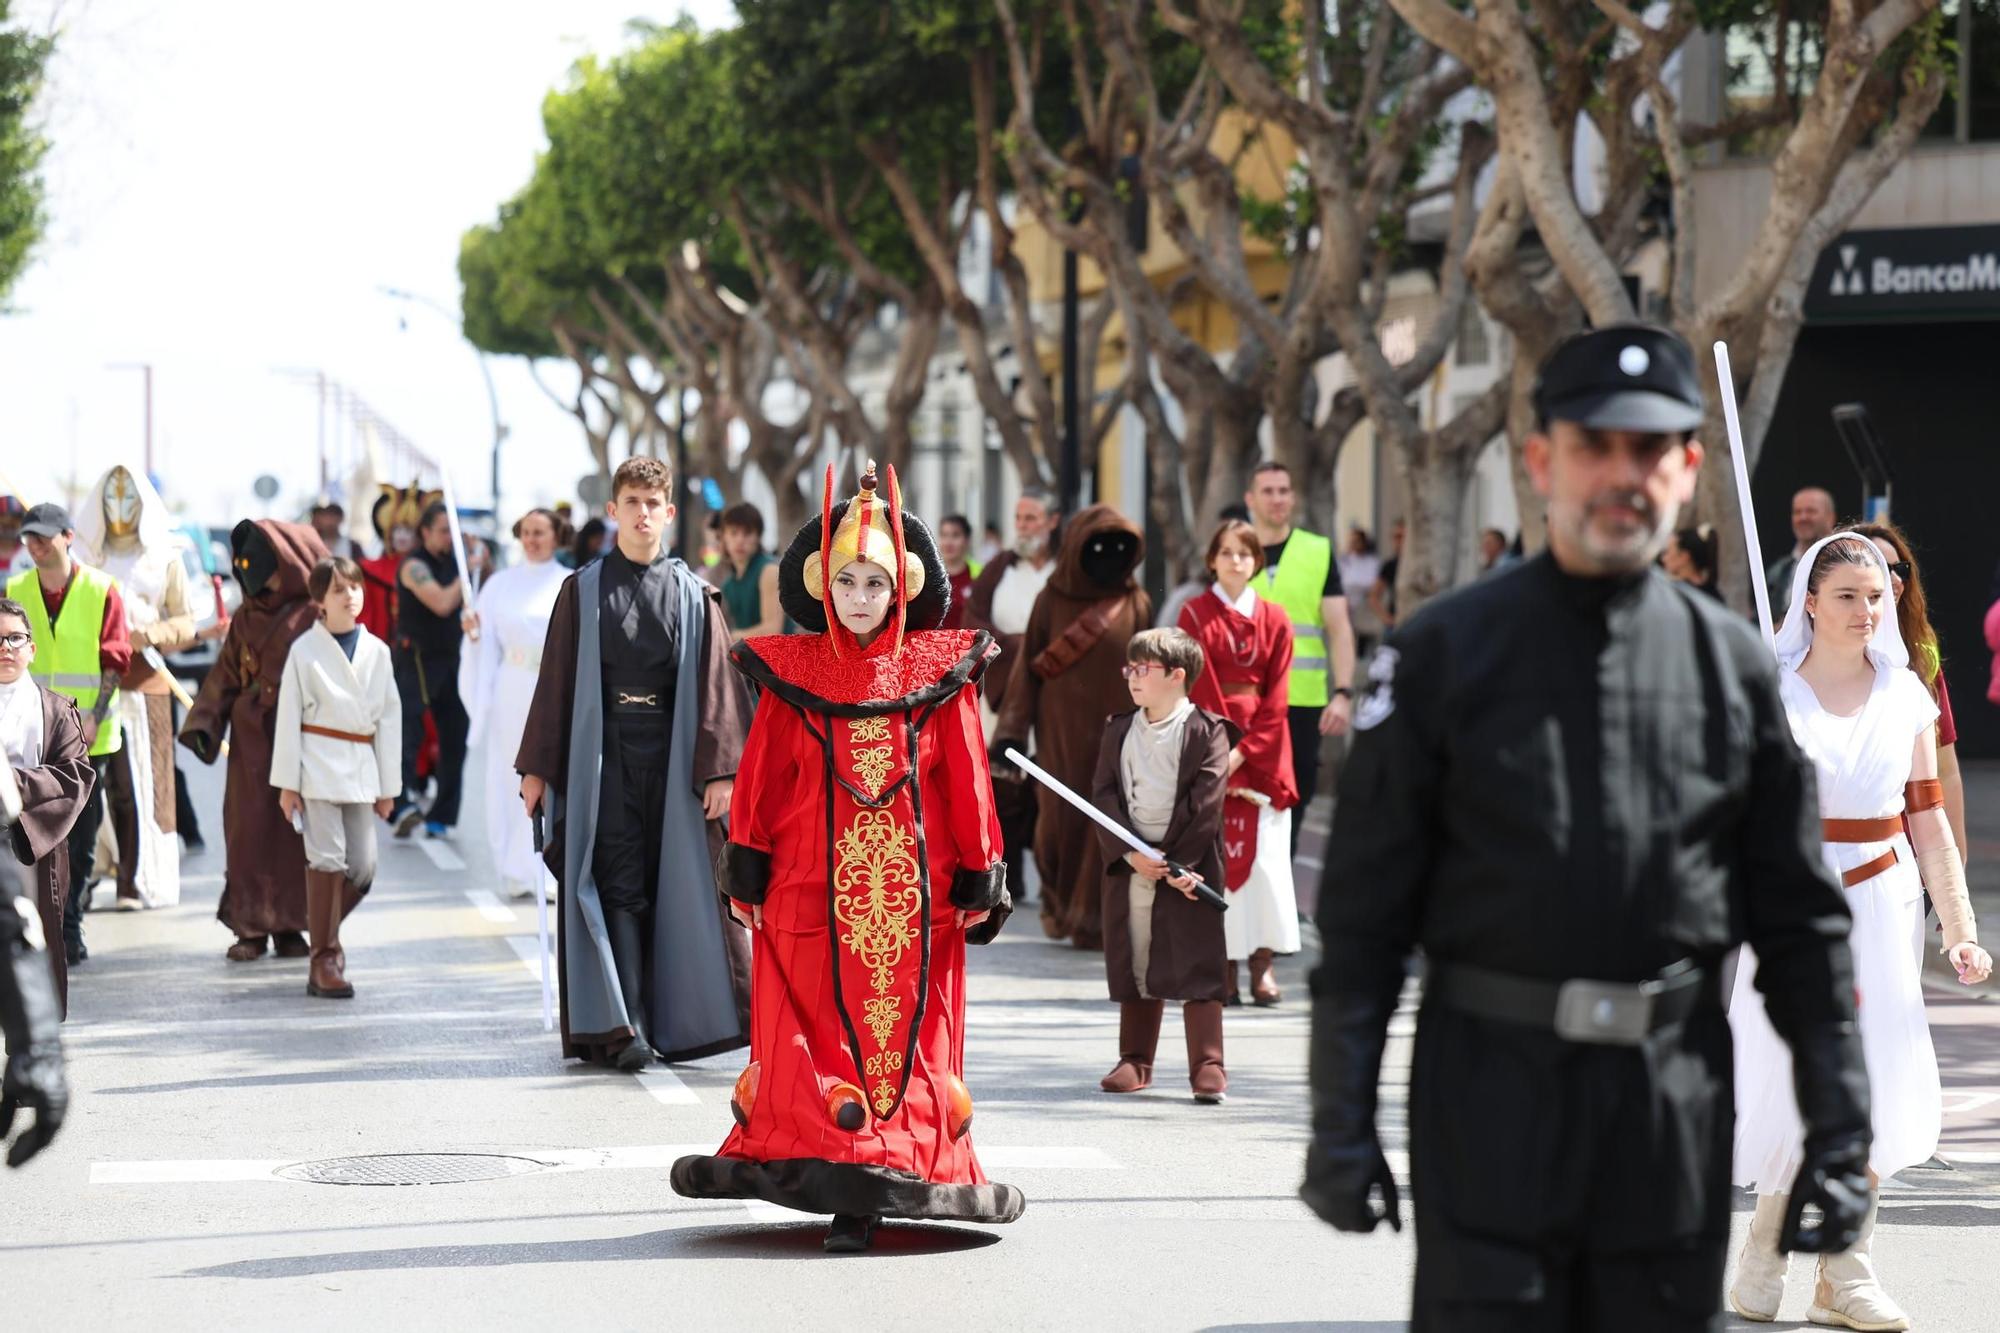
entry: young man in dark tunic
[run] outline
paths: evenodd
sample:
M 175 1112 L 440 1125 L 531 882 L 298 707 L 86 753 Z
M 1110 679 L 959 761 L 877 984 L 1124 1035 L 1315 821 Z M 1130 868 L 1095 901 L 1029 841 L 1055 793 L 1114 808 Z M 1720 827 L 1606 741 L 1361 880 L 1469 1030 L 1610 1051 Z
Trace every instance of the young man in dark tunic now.
M 654 1058 L 689 1059 L 747 1044 L 748 946 L 742 931 L 724 912 L 714 879 L 713 859 L 750 716 L 748 695 L 727 660 L 731 634 L 717 591 L 662 549 L 672 515 L 670 471 L 656 459 L 630 459 L 615 472 L 609 514 L 617 523 L 617 545 L 564 582 L 551 618 L 537 686 L 516 764 L 529 817 L 548 816 L 547 862 L 562 884 L 559 957 L 564 1054 L 635 1070 Z

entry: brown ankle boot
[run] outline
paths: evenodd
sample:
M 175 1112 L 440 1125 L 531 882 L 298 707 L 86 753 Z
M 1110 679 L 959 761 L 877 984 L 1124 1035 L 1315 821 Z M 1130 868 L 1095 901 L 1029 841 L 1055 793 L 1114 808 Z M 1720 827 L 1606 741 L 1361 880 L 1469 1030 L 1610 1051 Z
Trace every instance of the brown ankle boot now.
M 1222 1003 L 1215 1001 L 1195 1001 L 1184 1003 L 1183 1012 L 1192 1093 L 1197 1102 L 1207 1104 L 1221 1103 L 1226 1097 L 1227 1081 L 1223 1058 L 1223 1026 Z
M 339 938 L 344 877 L 341 873 L 307 869 L 307 913 L 312 949 L 307 992 L 309 996 L 324 998 L 351 998 L 355 990 L 344 978 L 344 957 Z
M 1133 1093 L 1149 1087 L 1163 1011 L 1163 1001 L 1143 1000 L 1132 1002 L 1122 1002 L 1120 1008 L 1120 1062 L 1100 1083 L 1101 1090 L 1111 1093 Z
M 1252 1003 L 1259 1007 L 1276 1007 L 1282 999 L 1282 993 L 1273 976 L 1274 955 L 1271 949 L 1258 949 L 1253 952 L 1248 960 Z

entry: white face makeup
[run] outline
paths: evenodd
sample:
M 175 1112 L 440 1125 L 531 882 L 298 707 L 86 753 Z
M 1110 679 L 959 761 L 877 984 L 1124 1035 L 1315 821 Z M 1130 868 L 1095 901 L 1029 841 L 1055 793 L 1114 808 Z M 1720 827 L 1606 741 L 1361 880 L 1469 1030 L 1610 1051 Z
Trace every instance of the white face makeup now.
M 894 584 L 887 570 L 871 562 L 857 561 L 844 566 L 834 577 L 832 587 L 834 608 L 841 624 L 865 643 L 884 624 L 894 593 Z

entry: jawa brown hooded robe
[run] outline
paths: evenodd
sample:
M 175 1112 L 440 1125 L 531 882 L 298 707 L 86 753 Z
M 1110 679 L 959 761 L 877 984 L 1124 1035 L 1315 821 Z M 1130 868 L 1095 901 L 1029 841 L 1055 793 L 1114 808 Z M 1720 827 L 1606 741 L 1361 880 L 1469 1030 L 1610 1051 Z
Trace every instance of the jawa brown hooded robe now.
M 22 809 L 19 821 L 10 830 L 12 855 L 31 870 L 37 912 L 40 917 L 61 1012 L 67 1017 L 67 963 L 65 950 L 55 945 L 62 937 L 64 902 L 70 881 L 67 839 L 77 818 L 92 796 L 95 778 L 75 701 L 52 690 L 40 689 L 41 727 L 40 762 L 32 767 L 15 767 L 14 774 L 21 796 Z M 8 877 L 0 875 L 0 885 L 8 885 Z
M 277 932 L 303 933 L 307 928 L 303 839 L 280 810 L 277 791 L 269 783 L 275 713 L 286 660 L 293 642 L 316 622 L 317 610 L 306 589 L 311 568 L 328 554 L 318 535 L 308 526 L 271 520 L 244 520 L 232 531 L 232 568 L 245 596 L 181 731 L 180 741 L 205 763 L 212 763 L 226 738 L 230 744 L 223 812 L 227 861 L 217 917 L 235 933 L 242 945 L 261 953 L 266 936 Z
M 1010 683 L 996 731 L 995 753 L 1034 732 L 1037 762 L 1074 791 L 1089 791 L 1106 716 L 1131 707 L 1121 673 L 1129 639 L 1151 624 L 1151 602 L 1133 576 L 1144 555 L 1140 530 L 1108 504 L 1084 509 L 1066 524 L 1056 570 L 1035 604 L 1023 640 L 1019 667 Z M 1079 948 L 1101 948 L 1100 895 L 1104 867 L 1092 822 L 1050 791 L 1040 788 L 1035 852 L 1042 883 L 1041 909 L 1044 931 L 1052 938 L 1070 938 Z

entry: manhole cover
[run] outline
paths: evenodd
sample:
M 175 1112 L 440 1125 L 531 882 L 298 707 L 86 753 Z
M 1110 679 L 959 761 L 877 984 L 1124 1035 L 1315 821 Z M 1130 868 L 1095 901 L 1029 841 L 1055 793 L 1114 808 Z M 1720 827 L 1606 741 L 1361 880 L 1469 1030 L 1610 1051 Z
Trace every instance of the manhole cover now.
M 450 1184 L 505 1178 L 546 1169 L 547 1164 L 530 1158 L 492 1154 L 381 1154 L 338 1158 L 292 1164 L 275 1172 L 280 1178 L 302 1182 L 338 1185 L 393 1186 Z

